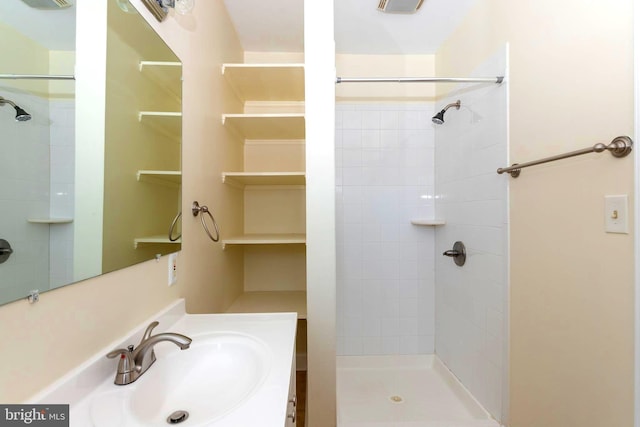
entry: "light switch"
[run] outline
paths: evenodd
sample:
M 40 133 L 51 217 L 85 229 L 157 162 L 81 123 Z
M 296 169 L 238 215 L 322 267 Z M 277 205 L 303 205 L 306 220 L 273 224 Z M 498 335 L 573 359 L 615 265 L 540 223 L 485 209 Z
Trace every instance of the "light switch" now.
M 612 195 L 608 196 L 605 196 L 605 231 L 608 233 L 617 233 L 628 234 L 628 199 L 627 195 Z

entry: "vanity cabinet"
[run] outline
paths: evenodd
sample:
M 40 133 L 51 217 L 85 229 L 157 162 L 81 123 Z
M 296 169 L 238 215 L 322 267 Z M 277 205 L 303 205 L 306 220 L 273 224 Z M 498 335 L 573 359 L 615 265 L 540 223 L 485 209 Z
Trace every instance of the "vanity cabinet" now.
M 244 292 L 230 307 L 229 312 L 297 312 L 299 319 L 306 319 L 306 205 L 304 90 L 304 65 L 296 63 L 273 64 L 269 63 L 222 64 L 221 73 L 243 106 L 243 111 L 222 114 L 222 123 L 243 145 L 243 169 L 224 171 L 221 177 L 223 183 L 243 193 L 244 209 L 243 234 L 235 236 L 223 236 L 222 245 L 225 250 L 242 250 L 244 255 Z
M 285 427 L 295 427 L 298 423 L 298 403 L 296 385 L 296 358 L 294 352 L 292 363 L 292 367 L 290 377 L 290 382 L 288 398 L 287 406 L 286 411 L 286 416 Z

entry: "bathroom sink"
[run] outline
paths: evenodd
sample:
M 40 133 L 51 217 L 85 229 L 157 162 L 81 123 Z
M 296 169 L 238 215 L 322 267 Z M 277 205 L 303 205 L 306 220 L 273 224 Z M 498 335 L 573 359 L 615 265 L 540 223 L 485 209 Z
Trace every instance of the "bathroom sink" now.
M 218 332 L 191 336 L 193 341 L 189 349 L 181 351 L 173 346 L 156 346 L 157 360 L 135 383 L 123 386 L 114 385 L 109 390 L 91 397 L 90 415 L 95 427 L 168 426 L 168 417 L 184 418 L 182 410 L 189 414 L 182 424 L 189 427 L 209 425 L 235 409 L 251 397 L 264 381 L 269 373 L 272 363 L 270 349 L 259 339 L 244 333 Z
M 291 409 L 290 379 L 295 368 L 294 359 L 297 313 L 186 314 L 185 300 L 179 299 L 138 325 L 128 333 L 108 344 L 91 357 L 30 400 L 34 404 L 66 404 L 70 406 L 69 427 L 146 427 L 176 425 L 187 427 L 237 427 L 241 426 L 282 427 Z M 184 335 L 192 339 L 190 347 L 181 351 L 174 343 L 160 341 L 154 346 L 156 361 L 132 383 L 125 385 L 114 385 L 118 362 L 105 356 L 113 350 L 126 348 L 133 343 L 139 343 L 150 325 L 155 321 L 159 322 L 154 332 L 158 334 L 172 333 Z M 168 423 L 170 415 L 180 421 L 181 410 L 190 414 L 180 422 Z

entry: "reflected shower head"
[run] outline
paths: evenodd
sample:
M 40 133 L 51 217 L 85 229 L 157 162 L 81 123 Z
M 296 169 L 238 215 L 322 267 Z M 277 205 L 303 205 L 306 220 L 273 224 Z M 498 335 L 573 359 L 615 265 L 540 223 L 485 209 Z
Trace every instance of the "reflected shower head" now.
M 19 106 L 14 103 L 14 102 L 4 98 L 0 96 L 0 106 L 4 106 L 6 104 L 13 106 L 16 111 L 15 121 L 27 121 L 31 119 L 31 115 Z
M 432 118 L 432 122 L 439 125 L 444 123 L 444 115 L 447 110 L 452 107 L 457 107 L 455 108 L 459 110 L 461 105 L 461 101 L 459 100 L 454 103 L 449 104 Z

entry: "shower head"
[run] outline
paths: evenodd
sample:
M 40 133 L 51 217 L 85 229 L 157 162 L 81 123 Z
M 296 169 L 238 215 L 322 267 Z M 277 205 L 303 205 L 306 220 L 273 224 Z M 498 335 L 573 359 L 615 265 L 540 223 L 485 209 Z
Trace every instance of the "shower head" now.
M 440 124 L 439 125 L 444 123 L 444 115 L 447 110 L 452 107 L 454 107 L 459 110 L 461 105 L 461 101 L 459 100 L 454 103 L 449 104 L 432 118 L 433 123 L 438 124 Z
M 16 111 L 16 115 L 15 117 L 16 121 L 27 121 L 31 119 L 31 115 L 19 106 L 14 103 L 14 102 L 4 98 L 0 96 L 0 106 L 4 106 L 6 104 L 13 106 Z

